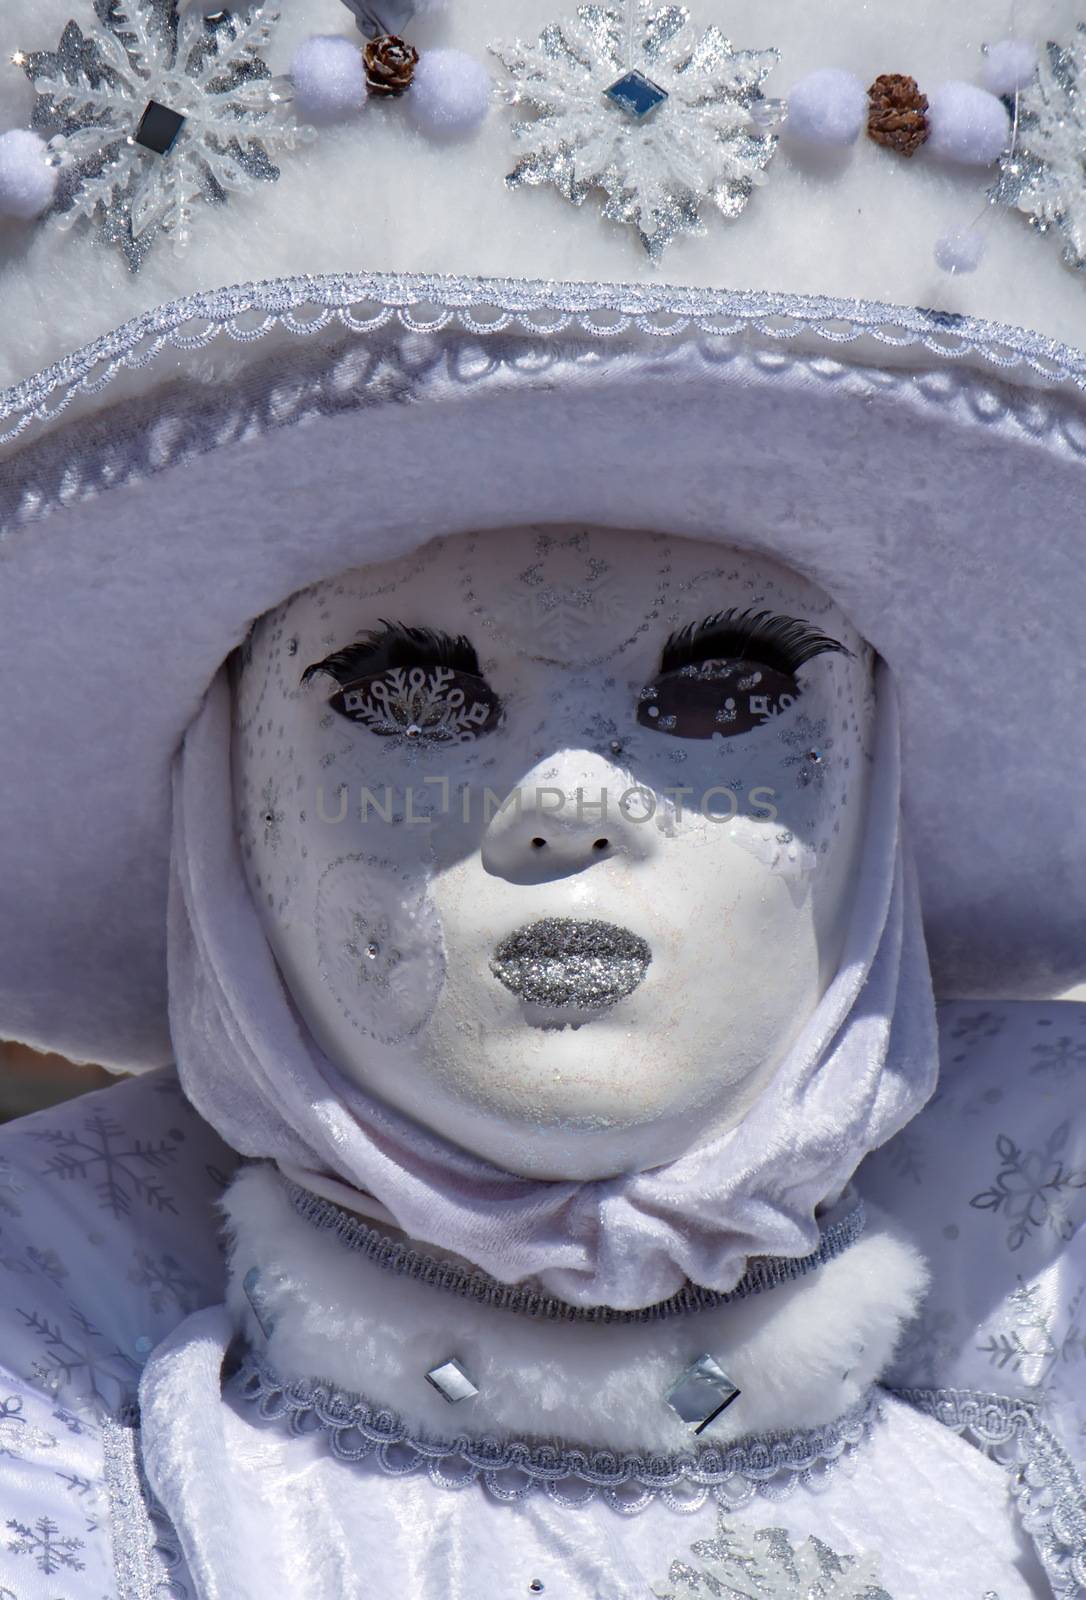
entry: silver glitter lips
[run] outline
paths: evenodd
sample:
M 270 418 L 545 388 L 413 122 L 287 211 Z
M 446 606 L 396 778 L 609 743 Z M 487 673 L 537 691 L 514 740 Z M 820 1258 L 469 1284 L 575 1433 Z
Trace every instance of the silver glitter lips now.
M 530 1004 L 578 1009 L 602 1010 L 632 992 L 640 984 L 652 959 L 648 942 L 626 929 L 601 920 L 549 917 L 516 930 L 500 942 L 490 963 L 491 971 L 506 988 Z

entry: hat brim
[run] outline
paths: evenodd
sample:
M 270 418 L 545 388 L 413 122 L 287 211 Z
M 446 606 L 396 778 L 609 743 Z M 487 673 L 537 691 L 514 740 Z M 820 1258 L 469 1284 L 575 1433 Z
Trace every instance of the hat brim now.
M 894 670 L 902 704 L 906 814 L 917 861 L 937 991 L 946 996 L 1051 994 L 1086 976 L 1086 833 L 1076 819 L 1086 746 L 1081 639 L 1086 573 L 1079 548 L 1086 450 L 1082 359 L 1013 331 L 886 307 L 884 321 L 831 303 L 680 291 L 563 288 L 561 308 L 532 285 L 466 287 L 426 282 L 313 280 L 231 293 L 196 314 L 217 340 L 180 366 L 174 333 L 194 327 L 191 301 L 83 356 L 3 398 L 11 418 L 77 391 L 62 416 L 28 425 L 3 467 L 0 561 L 0 747 L 4 754 L 4 822 L 0 832 L 0 1035 L 121 1067 L 168 1060 L 164 944 L 170 760 L 213 674 L 255 617 L 307 583 L 457 531 L 532 523 L 594 523 L 674 532 L 765 552 L 809 575 L 831 593 Z M 222 330 L 243 329 L 268 316 L 267 343 L 232 368 Z M 319 304 L 354 305 L 350 317 L 310 314 L 308 337 L 299 338 L 300 303 Z M 81 415 L 84 394 L 112 362 L 111 389 Z

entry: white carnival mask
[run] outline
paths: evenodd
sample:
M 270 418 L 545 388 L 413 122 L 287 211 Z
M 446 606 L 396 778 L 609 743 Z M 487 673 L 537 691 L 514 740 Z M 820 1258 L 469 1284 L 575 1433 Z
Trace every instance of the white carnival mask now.
M 249 884 L 289 992 L 319 1045 L 343 1074 L 457 1144 L 514 1173 L 581 1180 L 657 1166 L 739 1122 L 813 1011 L 838 966 L 862 834 L 875 712 L 871 652 L 834 603 L 808 580 L 759 557 L 667 535 L 581 527 L 511 529 L 444 539 L 391 562 L 357 569 L 298 594 L 257 622 L 236 674 L 234 760 L 237 825 Z

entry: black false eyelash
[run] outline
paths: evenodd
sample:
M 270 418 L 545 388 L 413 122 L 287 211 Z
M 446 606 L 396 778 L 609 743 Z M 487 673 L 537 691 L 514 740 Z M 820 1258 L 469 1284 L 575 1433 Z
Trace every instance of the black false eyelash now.
M 793 675 L 803 665 L 818 655 L 829 651 L 852 655 L 846 647 L 801 619 L 780 616 L 767 611 L 738 611 L 733 608 L 712 615 L 672 633 L 663 647 L 659 671 L 665 673 L 708 660 L 753 660 L 776 671 Z
M 375 675 L 390 668 L 418 666 L 442 666 L 461 673 L 482 676 L 476 651 L 465 635 L 452 636 L 431 628 L 413 627 L 379 618 L 381 627 L 367 633 L 350 645 L 306 667 L 300 681 L 306 685 L 317 673 L 326 672 L 342 687 L 361 678 Z

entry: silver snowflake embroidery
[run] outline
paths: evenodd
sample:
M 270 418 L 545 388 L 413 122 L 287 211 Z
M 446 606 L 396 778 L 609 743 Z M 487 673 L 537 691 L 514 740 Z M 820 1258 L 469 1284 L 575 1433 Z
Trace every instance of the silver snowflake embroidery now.
M 391 925 L 388 916 L 373 918 L 368 921 L 356 912 L 352 917 L 353 934 L 343 945 L 345 952 L 355 964 L 359 981 L 387 990 L 392 984 L 402 960 L 402 953 L 391 944 Z
M 168 233 L 179 250 L 188 244 L 193 209 L 204 201 L 220 202 L 280 177 L 273 156 L 315 136 L 313 130 L 298 125 L 292 114 L 290 80 L 272 77 L 262 55 L 279 15 L 256 4 L 237 17 L 226 10 L 205 24 L 203 6 L 189 5 L 179 14 L 175 0 L 94 0 L 98 27 L 86 35 L 74 20 L 66 25 L 56 51 L 18 52 L 15 57 L 37 89 L 32 125 L 49 140 L 50 159 L 60 169 L 57 198 L 50 215 L 57 227 L 70 228 L 83 218 L 96 226 L 102 238 L 121 249 L 131 269 L 137 272 L 158 236 Z
M 155 1255 L 138 1248 L 134 1255 L 134 1265 L 129 1269 L 128 1280 L 138 1287 L 148 1289 L 151 1309 L 157 1313 L 165 1311 L 171 1303 L 176 1305 L 182 1313 L 188 1314 L 196 1307 L 200 1284 L 168 1252 Z
M 1002 1164 L 992 1187 L 972 1197 L 970 1206 L 1005 1216 L 1009 1224 L 1006 1244 L 1014 1252 L 1037 1230 L 1048 1226 L 1060 1238 L 1066 1241 L 1072 1237 L 1081 1218 L 1075 1219 L 1071 1213 L 1073 1192 L 1086 1189 L 1086 1170 L 1068 1169 L 1060 1156 L 1070 1135 L 1070 1122 L 1064 1121 L 1049 1136 L 1041 1150 L 1024 1150 L 1005 1134 L 997 1135 L 996 1148 Z
M 42 1574 L 51 1575 L 63 1567 L 78 1571 L 85 1571 L 85 1565 L 76 1555 L 83 1547 L 83 1541 L 76 1537 L 61 1537 L 59 1526 L 47 1517 L 40 1517 L 32 1527 L 13 1519 L 7 1521 L 6 1527 L 15 1537 L 8 1542 L 9 1551 L 17 1555 L 31 1555 Z
M 1031 1388 L 1047 1387 L 1062 1367 L 1086 1361 L 1086 1332 L 1077 1320 L 1086 1290 L 1080 1288 L 1071 1300 L 1067 1314 L 1067 1326 L 1061 1337 L 1056 1338 L 1052 1311 L 1040 1285 L 1019 1280 L 1019 1287 L 1008 1298 L 1008 1315 L 1013 1318 L 1013 1326 L 991 1334 L 975 1346 L 978 1352 L 985 1355 L 993 1367 L 1014 1372 Z
M 43 1169 L 43 1175 L 68 1180 L 96 1177 L 95 1190 L 100 1206 L 118 1217 L 128 1215 L 137 1199 L 158 1212 L 177 1213 L 173 1197 L 153 1175 L 172 1163 L 184 1136 L 180 1130 L 171 1130 L 164 1140 L 153 1142 L 132 1137 L 121 1124 L 99 1112 L 84 1118 L 82 1133 L 64 1130 L 36 1133 L 32 1137 L 52 1145 L 56 1152 Z
M 1002 158 L 1000 178 L 991 192 L 992 200 L 1024 213 L 1031 226 L 1043 233 L 1057 228 L 1062 236 L 1064 260 L 1073 268 L 1086 271 L 1086 98 L 1086 24 L 1078 23 L 1078 36 L 1069 47 L 1050 42 L 1041 56 L 1036 75 L 1018 94 L 1017 135 L 1009 152 Z
M 23 1459 L 25 1450 L 44 1450 L 57 1446 L 57 1438 L 33 1426 L 24 1415 L 22 1397 L 15 1395 L 10 1395 L 0 1401 L 0 1457 Z
M 512 79 L 511 104 L 531 111 L 531 119 L 514 123 L 514 134 L 523 153 L 506 180 L 511 187 L 551 184 L 575 206 L 598 194 L 605 218 L 633 227 L 651 258 L 657 261 L 677 234 L 705 232 L 700 210 L 707 202 L 728 219 L 741 215 L 755 187 L 762 183 L 777 140 L 761 129 L 756 108 L 762 100 L 761 85 L 778 58 L 776 50 L 736 51 L 716 26 L 697 31 L 685 6 L 656 4 L 656 0 L 627 0 L 626 9 L 596 4 L 581 5 L 572 18 L 546 26 L 535 44 L 519 41 L 491 46 Z
M 1086 1040 L 1073 1041 L 1069 1036 L 1062 1036 L 1049 1043 L 1038 1044 L 1032 1047 L 1032 1054 L 1040 1058 L 1031 1065 L 1031 1073 L 1050 1073 L 1061 1083 L 1067 1083 L 1079 1069 L 1086 1067 Z
M 784 1528 L 752 1528 L 729 1520 L 722 1511 L 714 1538 L 697 1542 L 690 1548 L 699 1565 L 680 1560 L 672 1563 L 666 1583 L 652 1588 L 659 1600 L 683 1600 L 692 1596 L 712 1596 L 750 1600 L 858 1600 L 893 1600 L 880 1585 L 877 1558 L 866 1554 L 860 1557 L 841 1555 L 813 1534 L 798 1545 Z
M 140 1368 L 129 1355 L 107 1339 L 75 1305 L 68 1307 L 72 1321 L 66 1327 L 58 1320 L 51 1320 L 38 1311 L 17 1310 L 27 1328 L 41 1343 L 43 1359 L 33 1365 L 34 1376 L 43 1389 L 57 1399 L 62 1394 L 89 1414 L 110 1413 L 134 1396 Z

